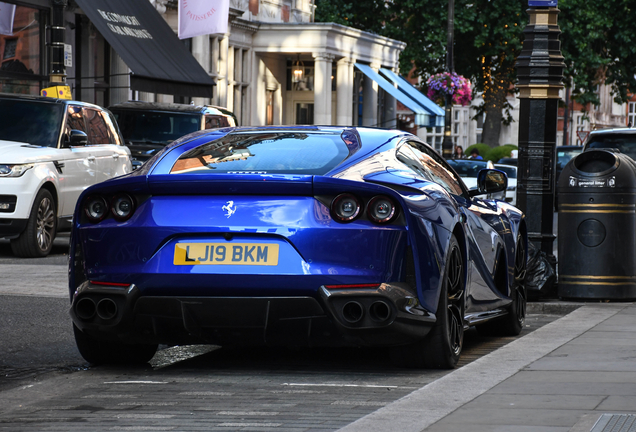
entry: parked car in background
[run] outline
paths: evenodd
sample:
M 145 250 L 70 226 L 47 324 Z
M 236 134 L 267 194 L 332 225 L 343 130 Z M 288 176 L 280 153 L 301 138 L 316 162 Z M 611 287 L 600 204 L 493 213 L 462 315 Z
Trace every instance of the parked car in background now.
M 518 166 L 518 158 L 506 157 L 507 158 L 502 158 L 497 161 L 497 163 L 502 164 L 516 166 Z
M 558 180 L 563 169 L 571 159 L 583 151 L 583 146 L 556 146 L 556 181 L 558 184 Z
M 72 217 L 78 197 L 88 186 L 131 172 L 130 151 L 125 147 L 114 118 L 110 112 L 98 106 L 81 102 L 43 97 L 0 94 L 0 238 L 10 239 L 13 253 L 20 257 L 41 257 L 49 254 L 57 231 L 70 230 Z
M 491 161 L 485 160 L 459 159 L 446 160 L 449 164 L 457 173 L 460 176 L 467 187 L 472 192 L 477 191 L 478 187 L 477 180 L 478 180 L 479 172 L 483 169 L 495 169 L 495 165 Z M 496 199 L 505 200 L 506 194 L 505 190 L 492 194 L 488 195 L 488 199 Z
M 526 307 L 525 270 L 528 249 L 524 214 L 505 202 L 476 198 L 477 194 L 503 191 L 507 182 L 503 172 L 491 169 L 480 170 L 476 191 L 470 191 L 440 155 L 415 136 L 402 131 L 343 127 L 292 126 L 288 127 L 224 128 L 193 134 L 171 143 L 131 174 L 90 188 L 83 194 L 74 219 L 69 266 L 69 291 L 76 343 L 80 352 L 88 362 L 148 362 L 160 344 L 388 346 L 396 363 L 404 366 L 454 368 L 462 350 L 464 329 L 471 325 L 488 334 L 518 335 L 524 325 Z
M 517 166 L 510 165 L 497 163 L 498 164 L 494 164 L 494 168 L 505 172 L 508 178 L 508 184 L 505 195 L 505 201 L 513 205 L 516 205 L 517 179 Z
M 636 161 L 636 128 L 612 128 L 610 129 L 603 129 L 591 131 L 583 147 L 583 151 L 600 148 L 605 149 L 613 149 L 627 155 Z
M 133 101 L 130 101 L 110 106 L 109 110 L 113 113 L 118 123 L 127 146 L 129 147 L 136 166 L 140 165 L 168 144 L 185 135 L 200 130 L 234 126 L 239 125 L 233 113 L 221 107 L 206 105 L 198 105 Z

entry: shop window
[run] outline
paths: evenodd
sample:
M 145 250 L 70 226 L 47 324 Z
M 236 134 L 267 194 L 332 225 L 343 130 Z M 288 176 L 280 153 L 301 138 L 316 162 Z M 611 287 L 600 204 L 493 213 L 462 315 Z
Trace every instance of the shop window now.
M 42 68 L 43 64 L 42 41 L 43 28 L 46 20 L 44 12 L 37 9 L 23 6 L 16 6 L 12 35 L 0 35 L 0 92 L 34 94 L 39 94 L 40 82 L 45 79 Z

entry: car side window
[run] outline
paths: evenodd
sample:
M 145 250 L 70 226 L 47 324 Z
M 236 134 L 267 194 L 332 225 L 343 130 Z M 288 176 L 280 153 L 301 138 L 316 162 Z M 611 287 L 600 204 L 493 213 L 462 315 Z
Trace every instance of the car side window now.
M 109 131 L 100 111 L 92 108 L 85 108 L 84 113 L 88 131 L 87 133 L 89 145 L 104 144 L 111 144 L 113 141 L 109 135 Z
M 119 145 L 123 145 L 117 125 L 116 121 L 112 113 L 102 111 L 100 114 L 103 118 L 105 122 L 107 127 L 107 131 L 109 135 L 110 143 Z
M 421 165 L 416 154 L 415 153 L 413 148 L 407 145 L 402 145 L 404 146 L 399 147 L 396 154 L 397 159 L 405 165 L 419 177 L 420 177 L 427 181 L 435 181 L 426 170 Z
M 66 124 L 65 131 L 65 135 L 68 139 L 71 130 L 79 130 L 83 132 L 87 133 L 87 130 L 81 106 L 72 105 L 68 105 L 67 108 Z
M 221 123 L 219 116 L 207 115 L 205 117 L 205 129 L 219 128 L 223 126 Z
M 447 166 L 445 162 L 438 155 L 431 151 L 427 151 L 426 147 L 420 145 L 416 146 L 415 143 L 409 143 L 413 152 L 415 153 L 420 163 L 434 181 L 440 185 L 448 192 L 455 195 L 462 195 L 463 191 L 461 184 L 453 172 L 451 168 Z

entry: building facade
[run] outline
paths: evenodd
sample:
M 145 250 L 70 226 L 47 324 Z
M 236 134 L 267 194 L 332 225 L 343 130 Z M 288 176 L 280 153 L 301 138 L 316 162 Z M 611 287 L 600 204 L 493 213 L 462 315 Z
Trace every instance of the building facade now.
M 73 98 L 105 106 L 129 100 L 210 104 L 226 107 L 234 112 L 242 125 L 324 124 L 396 127 L 398 122 L 397 99 L 408 99 L 386 75 L 398 73 L 399 57 L 406 45 L 402 42 L 336 24 L 312 22 L 315 7 L 312 0 L 230 0 L 228 33 L 199 36 L 181 41 L 176 38 L 178 14 L 176 0 L 8 0 L 17 7 L 12 33 L 0 36 L 0 92 L 36 94 L 49 83 L 50 40 L 45 40 L 46 26 L 51 26 L 53 4 L 64 4 L 64 30 L 61 42 L 64 46 L 65 81 L 71 87 Z M 404 109 L 405 114 L 413 114 L 414 127 L 433 124 L 436 117 L 415 103 L 415 111 Z M 180 63 L 189 61 L 188 57 L 195 58 L 198 65 L 179 68 Z M 167 34 L 171 33 L 171 40 L 149 46 Z M 172 54 L 178 51 L 187 51 L 187 56 L 176 57 Z M 414 101 L 404 100 L 411 107 Z

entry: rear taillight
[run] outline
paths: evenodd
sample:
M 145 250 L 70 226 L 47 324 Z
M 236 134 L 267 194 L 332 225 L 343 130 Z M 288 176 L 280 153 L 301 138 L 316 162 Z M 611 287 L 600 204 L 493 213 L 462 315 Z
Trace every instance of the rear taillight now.
M 135 209 L 135 204 L 133 198 L 127 194 L 119 194 L 114 197 L 111 201 L 111 211 L 115 219 L 119 221 L 124 221 L 129 219 L 132 215 Z
M 358 198 L 351 194 L 345 193 L 337 196 L 331 203 L 331 209 L 332 217 L 338 221 L 343 222 L 349 222 L 354 220 L 361 214 L 361 203 Z
M 367 214 L 370 220 L 376 223 L 383 224 L 391 222 L 397 215 L 397 209 L 393 200 L 386 196 L 374 196 L 369 202 L 367 206 Z
M 106 201 L 103 197 L 99 196 L 91 196 L 85 201 L 84 208 L 84 212 L 89 221 L 94 223 L 102 221 L 106 216 L 108 212 L 108 205 Z

